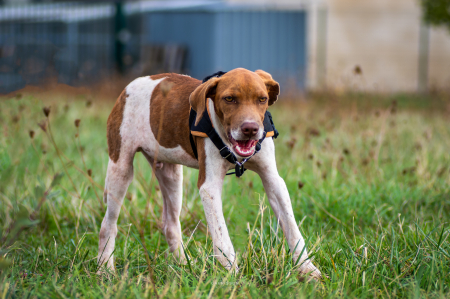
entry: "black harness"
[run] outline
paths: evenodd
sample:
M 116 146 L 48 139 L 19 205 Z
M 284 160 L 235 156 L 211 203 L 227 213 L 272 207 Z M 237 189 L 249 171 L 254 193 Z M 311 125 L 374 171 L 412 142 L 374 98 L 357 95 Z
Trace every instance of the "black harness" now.
M 190 137 L 190 143 L 196 159 L 198 159 L 198 154 L 192 133 L 192 131 L 204 133 L 208 136 L 215 146 L 217 147 L 222 158 L 226 159 L 231 163 L 235 165 L 235 172 L 227 173 L 227 175 L 235 174 L 237 177 L 241 177 L 246 169 L 244 167 L 244 163 L 247 161 L 261 150 L 261 144 L 266 137 L 267 133 L 273 132 L 273 138 L 277 138 L 279 134 L 274 125 L 270 111 L 266 111 L 263 123 L 264 127 L 263 137 L 256 142 L 254 153 L 240 162 L 238 160 L 234 153 L 227 147 L 214 128 L 207 109 L 204 110 L 202 117 L 198 124 L 195 126 L 195 122 L 197 114 L 196 111 L 191 108 L 189 117 Z M 222 76 L 226 72 L 219 72 L 207 77 L 203 81 L 203 83 L 210 79 L 210 78 Z

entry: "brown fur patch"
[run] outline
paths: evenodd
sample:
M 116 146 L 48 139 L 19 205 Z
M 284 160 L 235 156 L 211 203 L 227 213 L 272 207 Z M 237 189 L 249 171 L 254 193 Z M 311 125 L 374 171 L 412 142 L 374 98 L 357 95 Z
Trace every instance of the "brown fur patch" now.
M 189 101 L 192 108 L 196 111 L 197 115 L 195 122 L 196 126 L 199 122 L 205 109 L 207 109 L 206 100 L 208 98 L 215 99 L 215 91 L 218 83 L 220 79 L 216 78 L 211 78 L 206 82 L 202 84 L 197 88 L 195 90 L 190 97 Z M 211 115 L 208 108 L 208 113 L 211 119 Z
M 273 80 L 272 76 L 268 73 L 262 70 L 256 70 L 255 73 L 260 76 L 267 88 L 269 96 L 269 106 L 274 104 L 277 100 L 280 92 L 280 88 L 279 84 L 275 81 Z
M 151 76 L 152 81 L 166 77 L 166 79 L 156 86 L 152 94 L 150 105 L 150 124 L 152 132 L 160 145 L 166 148 L 174 148 L 180 145 L 190 156 L 195 157 L 190 144 L 189 135 L 189 113 L 190 111 L 189 96 L 201 83 L 199 80 L 186 76 L 170 73 Z
M 108 118 L 107 125 L 107 134 L 108 148 L 109 156 L 112 161 L 117 162 L 120 156 L 121 142 L 120 128 L 122 123 L 124 109 L 126 102 L 127 95 L 125 89 L 118 98 L 113 108 L 111 113 Z
M 204 138 L 198 137 L 194 137 L 198 153 L 199 169 L 198 180 L 197 185 L 199 190 L 201 186 L 202 186 L 206 179 L 206 170 L 205 159 L 206 161 L 205 147 Z

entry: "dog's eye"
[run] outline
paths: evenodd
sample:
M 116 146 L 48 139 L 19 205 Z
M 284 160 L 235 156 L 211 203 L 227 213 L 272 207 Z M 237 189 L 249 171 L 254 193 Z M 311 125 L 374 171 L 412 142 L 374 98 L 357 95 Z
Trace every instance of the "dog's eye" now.
M 259 98 L 259 101 L 262 103 L 266 102 L 267 98 L 265 97 L 261 97 L 263 98 Z
M 233 98 L 230 96 L 226 96 L 228 97 L 224 97 L 224 101 L 225 100 L 228 102 L 233 102 Z

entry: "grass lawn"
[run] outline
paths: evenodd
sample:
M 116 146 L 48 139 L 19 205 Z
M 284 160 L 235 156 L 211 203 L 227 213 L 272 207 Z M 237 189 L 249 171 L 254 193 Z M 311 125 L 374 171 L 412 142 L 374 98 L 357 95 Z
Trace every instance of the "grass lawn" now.
M 106 136 L 106 121 L 114 100 L 89 100 L 89 96 L 45 93 L 25 93 L 16 97 L 1 97 L 0 124 L 0 298 L 153 297 L 238 297 L 243 298 L 288 297 L 411 297 L 450 298 L 450 102 L 448 96 L 337 94 L 315 95 L 296 101 L 281 98 L 271 109 L 280 135 L 276 142 L 278 168 L 288 187 L 295 215 L 315 264 L 328 277 L 317 283 L 307 283 L 297 275 L 287 245 L 270 208 L 260 180 L 254 173 L 248 172 L 240 179 L 228 175 L 224 181 L 223 208 L 229 231 L 238 255 L 239 273 L 228 273 L 215 260 L 196 183 L 198 170 L 184 168 L 184 199 L 181 219 L 184 243 L 190 263 L 180 266 L 168 252 L 166 241 L 160 230 L 162 206 L 161 192 L 145 158 L 139 153 L 134 160 L 134 177 L 121 212 L 115 252 L 117 272 L 98 275 L 96 262 L 99 228 L 106 208 L 101 200 L 108 158 Z M 51 106 L 49 117 L 44 116 L 43 107 Z

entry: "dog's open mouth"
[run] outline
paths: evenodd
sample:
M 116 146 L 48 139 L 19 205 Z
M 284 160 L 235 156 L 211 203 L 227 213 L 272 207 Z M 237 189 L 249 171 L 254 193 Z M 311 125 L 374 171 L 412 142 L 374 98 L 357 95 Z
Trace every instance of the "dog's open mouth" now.
M 250 156 L 254 153 L 255 149 L 255 146 L 258 140 L 236 140 L 230 135 L 229 134 L 229 139 L 233 146 L 234 151 L 240 156 L 242 157 L 246 157 Z

